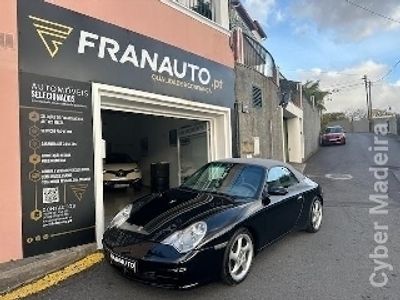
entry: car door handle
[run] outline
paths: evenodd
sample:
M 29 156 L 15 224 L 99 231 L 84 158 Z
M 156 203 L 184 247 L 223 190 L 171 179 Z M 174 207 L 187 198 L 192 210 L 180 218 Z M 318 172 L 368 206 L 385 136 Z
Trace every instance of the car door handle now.
M 300 203 L 303 201 L 303 196 L 301 195 L 297 197 L 297 202 Z

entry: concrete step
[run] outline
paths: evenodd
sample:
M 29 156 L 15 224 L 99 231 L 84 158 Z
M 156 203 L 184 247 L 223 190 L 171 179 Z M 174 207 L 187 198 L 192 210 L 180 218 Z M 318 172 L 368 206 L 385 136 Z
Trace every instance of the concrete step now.
M 81 259 L 97 250 L 96 244 L 94 243 L 74 247 L 36 256 L 0 264 L 0 294 L 6 293 L 20 286 L 40 278 L 50 273 L 58 270 L 72 263 Z

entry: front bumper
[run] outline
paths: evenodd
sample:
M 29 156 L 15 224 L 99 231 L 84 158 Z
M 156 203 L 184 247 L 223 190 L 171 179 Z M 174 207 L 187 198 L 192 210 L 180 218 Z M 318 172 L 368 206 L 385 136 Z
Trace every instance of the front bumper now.
M 113 179 L 103 180 L 103 182 L 104 186 L 111 187 L 113 187 L 119 185 L 133 185 L 138 184 L 138 185 L 142 184 L 142 180 L 141 178 L 129 179 L 123 178 L 125 179 L 114 178 Z
M 116 247 L 112 248 L 103 242 L 104 251 L 107 261 L 121 271 L 123 275 L 135 280 L 143 283 L 165 288 L 182 289 L 186 289 L 218 279 L 221 271 L 224 253 L 225 248 L 217 249 L 213 247 L 197 250 L 185 255 L 180 254 L 171 246 L 156 243 L 144 242 L 140 242 L 134 245 L 121 247 Z M 135 268 L 117 263 L 110 258 L 111 254 L 118 257 L 135 263 Z M 170 259 L 166 254 L 170 253 Z
M 345 140 L 344 138 L 336 138 L 332 139 L 323 139 L 322 142 L 323 145 L 338 144 L 343 144 Z

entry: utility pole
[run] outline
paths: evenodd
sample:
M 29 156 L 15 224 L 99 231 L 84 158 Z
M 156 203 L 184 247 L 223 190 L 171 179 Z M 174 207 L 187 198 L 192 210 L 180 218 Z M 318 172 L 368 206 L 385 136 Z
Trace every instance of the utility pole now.
M 368 116 L 369 122 L 369 132 L 373 132 L 373 119 L 372 102 L 372 96 L 371 92 L 372 88 L 372 83 L 370 79 L 368 83 L 369 90 L 368 93 L 369 107 L 367 108 L 369 108 L 368 112 L 369 112 Z
M 370 112 L 369 89 L 369 84 L 368 79 L 366 74 L 361 78 L 364 80 L 366 95 L 367 111 L 368 125 L 369 133 L 371 130 L 371 125 Z

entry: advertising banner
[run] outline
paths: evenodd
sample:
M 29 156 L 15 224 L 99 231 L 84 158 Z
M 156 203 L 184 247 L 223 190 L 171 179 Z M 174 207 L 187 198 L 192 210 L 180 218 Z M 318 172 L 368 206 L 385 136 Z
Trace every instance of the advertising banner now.
M 93 159 L 92 118 L 90 84 L 68 80 L 48 77 L 32 74 L 20 73 L 20 117 L 21 139 L 21 168 L 23 227 L 23 249 L 24 257 L 35 255 L 95 241 L 95 206 L 93 182 Z
M 70 79 L 86 82 L 94 82 L 103 83 L 166 95 L 194 101 L 228 107 L 233 107 L 234 99 L 234 73 L 233 69 L 189 52 L 143 35 L 45 2 L 41 0 L 18 0 L 18 9 L 20 68 L 23 72 L 36 73 L 48 76 Z M 198 36 L 201 40 L 207 37 Z

